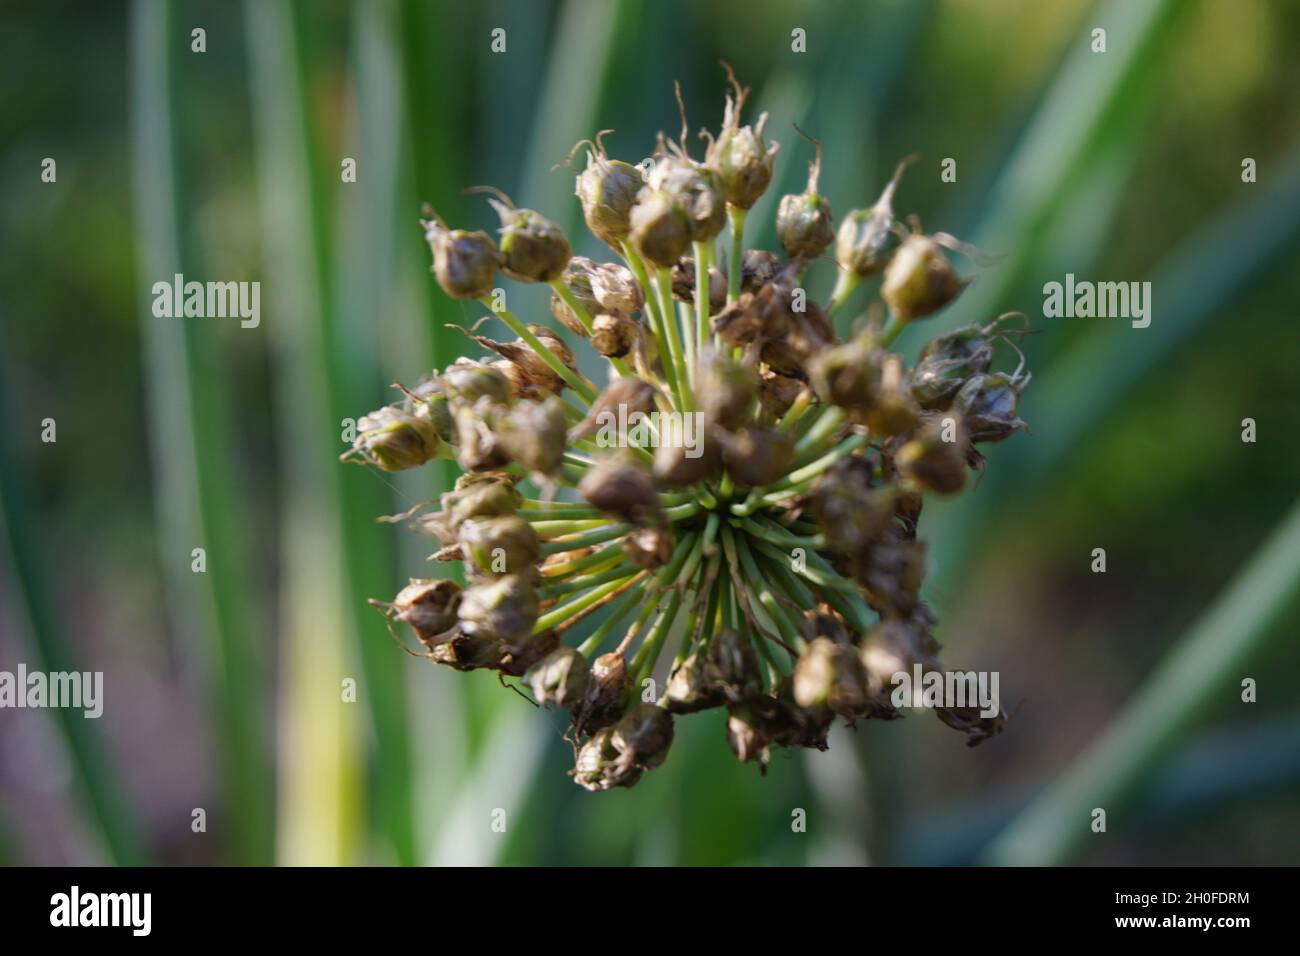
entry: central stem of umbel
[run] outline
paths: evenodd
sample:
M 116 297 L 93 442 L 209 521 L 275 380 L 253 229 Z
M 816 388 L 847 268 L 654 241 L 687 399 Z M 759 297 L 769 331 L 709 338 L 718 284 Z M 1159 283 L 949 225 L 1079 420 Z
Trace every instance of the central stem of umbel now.
M 429 660 L 461 670 L 487 668 L 536 703 L 569 711 L 575 782 L 592 791 L 632 785 L 668 755 L 677 717 L 725 707 L 727 741 L 736 757 L 766 767 L 773 746 L 825 747 L 834 720 L 894 719 L 915 702 L 897 691 L 895 675 L 940 670 L 935 616 L 921 598 L 927 551 L 916 531 L 926 496 L 957 494 L 985 463 L 977 444 L 1002 440 L 1023 427 L 1015 408 L 1029 375 L 992 371 L 996 352 L 1026 330 L 1007 315 L 938 335 L 910 369 L 890 347 L 912 323 L 943 310 L 966 287 L 943 250 L 973 253 L 955 238 L 898 222 L 892 202 L 907 159 L 873 204 L 850 212 L 835 230 L 829 202 L 817 192 L 822 150 L 817 140 L 805 191 L 780 199 L 775 228 L 784 255 L 745 247 L 746 215 L 771 182 L 779 144 L 764 141 L 765 113 L 753 126 L 740 124 L 747 92 L 726 68 L 735 94 L 726 96 L 723 127 L 698 161 L 688 151 L 685 119 L 677 142 L 660 135 L 652 156 L 635 165 L 608 157 L 601 134 L 574 147 L 588 154 L 575 186 L 586 224 L 614 256 L 604 263 L 577 256 L 556 223 L 484 186 L 501 220 L 500 238 L 448 226 L 434 211 L 423 222 L 438 284 L 452 298 L 479 302 L 517 338 L 502 342 L 464 330 L 491 358 L 460 358 L 360 420 L 356 442 L 343 457 L 393 472 L 451 458 L 464 470 L 453 489 L 399 517 L 439 542 L 432 559 L 460 564 L 459 575 L 412 580 L 390 601 L 372 601 L 390 620 L 410 626 Z M 527 323 L 506 308 L 498 276 L 551 287 L 551 317 L 597 352 L 607 368 L 603 389 L 583 375 L 565 338 L 550 325 Z M 931 709 L 974 744 L 1002 730 L 1004 719 L 968 702 L 945 701 Z M 803 289 L 804 273 L 831 248 L 839 276 L 824 308 Z M 879 279 L 877 292 L 854 319 L 846 306 L 864 285 Z

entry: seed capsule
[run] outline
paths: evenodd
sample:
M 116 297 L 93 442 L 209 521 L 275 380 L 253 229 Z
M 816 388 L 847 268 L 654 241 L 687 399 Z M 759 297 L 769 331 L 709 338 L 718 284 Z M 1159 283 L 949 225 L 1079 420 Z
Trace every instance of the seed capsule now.
M 940 494 L 953 494 L 964 488 L 967 473 L 966 452 L 968 440 L 965 430 L 955 418 L 948 416 L 943 418 L 936 417 L 925 423 L 915 437 L 902 446 L 894 456 L 894 463 L 901 476 L 914 487 Z
M 624 315 L 603 313 L 596 316 L 593 322 L 592 346 L 602 355 L 608 358 L 622 358 L 629 354 L 635 346 L 642 330 L 638 322 Z
M 433 253 L 432 269 L 439 284 L 446 294 L 456 299 L 482 299 L 492 293 L 497 271 L 501 264 L 501 256 L 489 235 L 481 231 L 449 230 L 436 218 L 432 221 L 420 221 L 425 230 L 425 237 Z
M 697 163 L 682 155 L 664 153 L 658 157 L 651 173 L 647 178 L 646 190 L 666 193 L 684 213 L 690 241 L 710 243 L 722 230 L 726 223 L 726 211 L 717 176 L 706 166 Z M 636 213 L 634 208 L 633 219 L 635 229 Z
M 726 427 L 737 426 L 748 420 L 750 406 L 755 395 L 756 383 L 753 371 L 741 365 L 723 350 L 711 350 L 702 356 L 697 370 L 696 387 L 697 406 L 708 424 Z
M 844 344 L 827 348 L 813 357 L 809 364 L 809 379 L 814 391 L 822 401 L 849 409 L 870 410 L 877 400 L 880 385 L 881 365 L 885 355 L 865 336 Z
M 532 587 L 521 575 L 508 574 L 497 579 L 470 587 L 464 593 L 459 608 L 460 630 L 467 636 L 495 639 L 508 646 L 520 646 L 531 633 L 538 614 L 538 599 Z
M 931 237 L 915 233 L 906 239 L 889 261 L 885 269 L 881 294 L 893 314 L 906 321 L 931 315 L 954 301 L 969 283 L 958 276 L 939 244 Z
M 585 696 L 590 679 L 590 668 L 585 658 L 575 650 L 566 646 L 560 646 L 548 654 L 527 673 L 526 679 L 538 703 L 568 709 L 579 705 Z
M 387 406 L 362 417 L 357 424 L 358 436 L 350 452 L 341 457 L 345 459 L 354 454 L 366 462 L 389 472 L 401 471 L 421 465 L 437 455 L 440 443 L 436 427 L 429 419 L 394 406 Z
M 651 770 L 661 765 L 666 757 L 674 736 L 673 717 L 669 712 L 653 704 L 641 703 L 632 709 L 614 726 L 611 741 L 612 746 L 619 752 L 623 762 L 642 770 Z
M 642 770 L 622 759 L 621 753 L 613 744 L 613 727 L 606 727 L 598 732 L 579 749 L 575 763 L 574 778 L 576 783 L 590 791 L 603 791 L 615 787 L 630 787 L 635 785 L 643 774 Z
M 587 436 L 603 427 L 616 425 L 622 421 L 631 421 L 635 416 L 644 415 L 654 410 L 655 389 L 647 382 L 633 375 L 613 380 L 592 405 L 586 419 L 571 431 L 569 440 L 576 440 Z
M 840 267 L 864 279 L 879 272 L 889 262 L 891 241 L 895 224 L 892 199 L 904 170 L 916 157 L 909 157 L 899 164 L 893 176 L 874 205 L 868 208 L 853 210 L 842 222 L 836 237 L 836 260 Z
M 479 474 L 468 473 L 458 478 L 454 490 L 443 495 L 441 501 L 446 526 L 453 532 L 457 531 L 461 523 L 471 518 L 514 514 L 522 502 L 522 496 L 509 476 L 496 473 Z
M 743 252 L 741 291 L 755 292 L 763 286 L 775 279 L 781 268 L 781 262 L 776 254 L 766 250 L 750 249 Z
M 625 316 L 630 315 L 641 310 L 644 305 L 644 296 L 640 285 L 631 270 L 624 266 L 614 263 L 602 263 L 594 266 L 591 275 L 591 289 L 599 305 L 599 310 L 588 310 L 594 315 L 596 311 Z
M 461 586 L 451 579 L 423 579 L 411 578 L 410 583 L 397 594 L 388 610 L 394 618 L 408 624 L 422 643 L 429 649 L 450 638 L 450 633 L 457 623 L 457 610 L 462 594 Z
M 915 666 L 919 664 L 923 671 L 935 670 L 940 666 L 937 657 L 938 646 L 929 630 L 930 617 L 927 613 L 905 617 L 888 615 L 863 639 L 861 655 L 872 695 L 888 697 L 895 684 L 894 677 L 898 674 L 906 674 L 911 677 Z
M 722 629 L 715 634 L 709 643 L 707 652 L 708 672 L 712 684 L 717 685 L 728 701 L 736 702 L 752 698 L 762 693 L 762 683 L 757 655 L 750 637 L 733 629 Z
M 512 400 L 513 392 L 510 382 L 502 372 L 468 358 L 461 358 L 442 372 L 443 381 L 452 396 L 470 404 L 484 397 L 493 403 L 506 404 Z
M 572 256 L 560 280 L 569 292 L 585 310 L 588 316 L 592 316 L 601 311 L 602 307 L 594 292 L 593 281 L 596 266 L 593 261 L 585 257 Z M 552 292 L 550 300 L 550 309 L 553 316 L 573 334 L 583 338 L 589 336 L 589 330 L 572 308 L 556 292 Z
M 632 211 L 630 239 L 639 254 L 657 268 L 669 268 L 679 260 L 691 244 L 691 227 L 686 210 L 667 191 L 647 189 L 642 190 Z
M 661 423 L 660 445 L 655 449 L 653 469 L 655 478 L 660 484 L 671 487 L 681 487 L 705 480 L 718 474 L 722 467 L 722 449 L 708 428 L 697 430 L 693 447 L 677 435 L 680 430 L 673 419 Z
M 843 717 L 851 717 L 865 706 L 867 694 L 867 678 L 857 648 L 851 645 L 837 643 L 825 637 L 819 637 L 812 641 L 797 662 L 793 676 L 793 697 L 801 707 L 815 707 L 824 706 Z
M 890 354 L 883 361 L 875 401 L 863 417 L 871 432 L 876 435 L 893 436 L 904 434 L 914 429 L 919 422 L 920 410 L 913 398 L 910 379 L 900 357 Z
M 644 178 L 640 169 L 625 162 L 608 159 L 601 142 L 603 131 L 589 150 L 586 169 L 576 177 L 575 193 L 579 199 L 587 227 L 601 240 L 618 251 L 621 242 L 627 238 L 631 228 L 631 211 L 644 184 Z
M 923 409 L 946 409 L 963 385 L 973 377 L 988 370 L 993 358 L 993 347 L 987 336 L 989 329 L 972 324 L 939 336 L 924 346 L 912 373 L 912 394 Z
M 501 468 L 510 462 L 491 426 L 495 410 L 505 406 L 497 406 L 485 398 L 473 404 L 458 401 L 452 406 L 457 432 L 456 454 L 457 462 L 467 471 L 489 471 Z
M 888 490 L 874 488 L 874 470 L 870 461 L 860 457 L 849 457 L 836 462 L 817 482 L 813 494 L 818 524 L 831 550 L 843 555 L 856 555 L 865 550 L 893 515 L 893 497 Z
M 573 714 L 573 724 L 577 733 L 591 733 L 614 723 L 621 713 L 630 685 L 625 658 L 619 651 L 613 651 L 596 658 L 591 667 L 591 672 L 586 694 L 580 707 Z
M 596 508 L 634 523 L 639 523 L 657 515 L 660 509 L 653 477 L 641 467 L 624 460 L 610 458 L 599 462 L 587 471 L 579 484 L 578 490 L 582 497 Z
M 764 112 L 753 127 L 740 125 L 740 117 L 749 92 L 749 88 L 741 88 L 732 72 L 731 77 L 736 96 L 726 96 L 722 129 L 717 139 L 711 142 L 706 157 L 706 162 L 716 173 L 724 200 L 734 207 L 749 210 L 765 192 L 773 176 L 775 159 L 780 147 L 779 143 L 764 144 L 763 131 L 768 115 Z
M 935 712 L 940 720 L 948 726 L 967 734 L 967 746 L 973 747 L 1002 732 L 1007 718 L 1005 713 L 1000 711 L 997 715 L 990 717 L 983 716 L 979 707 L 966 706 L 962 707 L 936 707 Z
M 1018 381 L 1005 373 L 976 375 L 963 385 L 954 402 L 954 410 L 961 412 L 971 442 L 996 442 L 1004 440 L 1016 431 L 1027 426 L 1016 414 L 1019 395 L 1027 383 L 1027 379 Z
M 637 529 L 624 536 L 622 543 L 622 550 L 632 564 L 638 568 L 651 569 L 659 567 L 667 563 L 672 555 L 674 541 L 672 531 L 667 527 L 656 526 Z
M 694 306 L 696 291 L 696 272 L 694 259 L 690 257 L 683 257 L 672 267 L 672 288 L 674 300 Z M 726 304 L 727 290 L 727 280 L 725 274 L 716 267 L 709 267 L 709 315 L 717 314 Z
M 717 437 L 723 447 L 724 467 L 739 486 L 761 487 L 784 477 L 794 456 L 794 441 L 790 433 L 762 427 L 744 427 L 731 434 L 719 430 Z
M 540 401 L 519 401 L 496 422 L 496 434 L 501 447 L 509 457 L 531 471 L 552 475 L 561 463 L 567 439 L 568 423 L 563 402 L 555 396 L 549 396 Z
M 809 166 L 809 175 L 805 191 L 800 194 L 790 194 L 782 197 L 777 211 L 776 231 L 783 248 L 791 259 L 810 260 L 819 258 L 835 238 L 832 212 L 829 202 L 817 192 L 817 188 L 821 165 L 821 143 L 814 139 L 816 158 Z
M 531 524 L 517 515 L 509 515 L 473 519 L 463 522 L 459 529 L 459 541 L 465 553 L 482 572 L 496 576 L 504 574 L 519 575 L 537 563 L 540 553 L 540 544 Z
M 497 212 L 502 221 L 500 248 L 503 271 L 509 276 L 522 282 L 549 282 L 561 277 L 572 256 L 571 247 L 561 227 L 534 210 L 517 208 L 490 198 L 489 202 Z
M 670 678 L 664 695 L 665 707 L 673 714 L 688 714 L 724 704 L 725 696 L 721 687 L 716 683 L 707 657 L 697 652 L 690 655 L 674 670 Z

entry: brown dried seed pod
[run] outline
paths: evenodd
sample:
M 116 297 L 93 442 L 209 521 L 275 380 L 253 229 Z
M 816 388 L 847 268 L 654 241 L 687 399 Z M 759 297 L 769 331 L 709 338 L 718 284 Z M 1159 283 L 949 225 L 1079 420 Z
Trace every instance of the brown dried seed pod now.
M 769 484 L 785 476 L 793 459 L 795 441 L 788 432 L 753 426 L 742 428 L 733 433 L 718 431 L 717 437 L 723 448 L 724 467 L 739 486 L 759 487 Z
M 572 430 L 569 437 L 571 441 L 585 437 L 603 427 L 611 427 L 631 420 L 634 415 L 644 415 L 654 410 L 655 388 L 636 376 L 627 376 L 613 380 L 591 406 L 586 419 Z
M 941 310 L 957 298 L 970 282 L 959 277 L 938 243 L 930 236 L 918 234 L 908 237 L 893 255 L 885 269 L 881 294 L 893 314 L 905 320 L 910 320 L 927 316 Z
M 548 475 L 554 473 L 562 461 L 567 439 L 568 421 L 562 400 L 554 396 L 548 396 L 540 401 L 519 401 L 496 421 L 496 433 L 501 447 L 510 458 L 532 471 Z
M 559 646 L 536 664 L 526 675 L 526 679 L 538 703 L 566 709 L 578 706 L 584 698 L 590 679 L 590 668 L 585 658 L 575 650 L 566 646 Z
M 433 253 L 432 269 L 439 284 L 447 295 L 456 299 L 481 299 L 491 294 L 502 257 L 486 232 L 447 229 L 436 217 L 431 221 L 420 221 L 425 230 L 425 237 Z
M 600 354 L 608 358 L 623 358 L 631 352 L 642 332 L 640 323 L 624 315 L 603 313 L 595 316 L 593 323 L 592 344 Z
M 638 465 L 626 460 L 611 458 L 599 462 L 588 470 L 579 483 L 578 491 L 583 498 L 596 508 L 634 523 L 641 523 L 656 517 L 661 512 L 652 475 Z
M 407 586 L 397 593 L 388 611 L 395 619 L 408 624 L 422 643 L 429 648 L 448 639 L 457 622 L 457 610 L 462 594 L 462 587 L 451 579 L 425 579 L 411 578 Z
M 671 559 L 675 537 L 668 526 L 653 526 L 634 530 L 622 539 L 622 550 L 632 564 L 638 568 L 651 569 L 664 565 Z
M 591 274 L 591 290 L 598 303 L 599 308 L 587 310 L 593 315 L 598 311 L 628 316 L 639 311 L 644 307 L 643 290 L 630 269 L 617 263 L 602 263 L 594 265 Z

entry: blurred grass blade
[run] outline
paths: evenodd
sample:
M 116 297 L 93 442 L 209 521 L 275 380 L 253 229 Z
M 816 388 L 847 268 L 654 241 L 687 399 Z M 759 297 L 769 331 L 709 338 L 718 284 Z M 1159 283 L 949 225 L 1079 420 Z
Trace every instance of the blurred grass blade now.
M 380 344 L 394 324 L 410 322 L 410 313 L 402 314 L 394 243 L 400 240 L 418 244 L 419 237 L 411 209 L 398 216 L 402 111 L 400 52 L 392 35 L 397 11 L 392 0 L 378 0 L 355 5 L 354 32 L 357 114 L 350 153 L 363 166 L 357 182 L 343 187 L 334 272 L 345 286 L 333 352 L 342 375 L 340 391 L 353 416 L 393 397 L 387 383 L 413 374 L 420 366 L 383 375 Z M 409 659 L 395 652 L 383 619 L 362 600 L 367 595 L 381 596 L 393 593 L 399 581 L 391 526 L 376 523 L 375 516 L 394 510 L 388 484 L 362 468 L 341 469 L 344 544 L 349 557 L 350 607 L 366 679 L 366 699 L 374 729 L 375 768 L 370 813 L 372 828 L 382 833 L 394 860 L 407 866 L 416 862 L 410 747 L 403 671 Z M 403 496 L 401 511 L 429 495 Z
M 969 239 L 986 253 L 1007 253 L 1007 260 L 982 274 L 955 306 L 931 324 L 930 334 L 993 314 L 1037 244 L 1033 240 L 1068 190 L 1069 178 L 1078 172 L 1089 147 L 1108 116 L 1124 106 L 1127 98 L 1136 95 L 1137 79 L 1153 64 L 1158 45 L 1168 39 L 1180 5 L 1169 0 L 1109 0 L 1084 19 L 1063 65 L 1043 97 L 1001 173 L 984 198 L 989 212 Z M 1107 52 L 1093 53 L 1087 32 L 1094 27 L 1107 29 Z
M 1173 251 L 1152 273 L 1152 294 L 1159 297 L 1158 316 L 1147 329 L 1099 328 L 1044 370 L 1026 394 L 1026 416 L 1036 431 L 1032 439 L 998 452 L 1005 467 L 988 469 L 977 493 L 936 514 L 940 532 L 933 537 L 933 573 L 926 589 L 942 597 L 952 582 L 960 579 L 965 556 L 982 547 L 983 531 L 1002 518 L 1001 508 L 1015 496 L 1017 506 L 1024 507 L 1026 490 L 1050 487 L 1052 476 L 1091 433 L 1104 427 L 1108 417 L 1157 364 L 1164 360 L 1221 310 L 1250 280 L 1290 248 L 1300 230 L 1300 147 L 1297 143 L 1279 165 L 1277 175 L 1251 189 L 1260 190 L 1230 206 Z M 1105 370 L 1105 389 L 1092 387 L 1100 370 Z
M 1110 827 L 1121 828 L 1133 796 L 1183 734 L 1205 717 L 1239 698 L 1244 667 L 1267 639 L 1284 632 L 1280 626 L 1300 600 L 1300 505 L 1297 501 L 1279 527 L 1184 636 L 1128 706 L 1097 741 L 1081 756 L 990 846 L 989 861 L 1009 865 L 1056 865 L 1072 860 L 1092 834 L 1090 827 L 1092 808 L 1105 808 Z
M 349 648 L 352 595 L 342 561 L 366 558 L 345 552 L 340 524 L 344 506 L 340 493 L 338 383 L 331 378 L 330 324 L 333 319 L 325 215 L 314 177 L 316 167 L 305 100 L 305 73 L 300 55 L 299 26 L 286 0 L 248 0 L 244 7 L 250 67 L 266 283 L 271 307 L 265 321 L 272 338 L 275 406 L 282 478 L 282 608 L 279 623 L 282 659 L 278 856 L 280 863 L 325 865 L 355 863 L 360 851 L 362 779 L 355 705 L 342 702 L 341 681 L 355 677 Z
M 11 571 L 9 592 L 17 603 L 17 619 L 26 626 L 34 656 L 31 669 L 47 672 L 71 672 L 83 670 L 72 654 L 58 609 L 63 603 L 50 586 L 47 558 L 28 490 L 28 479 L 19 461 L 17 450 L 10 447 L 17 433 L 13 428 L 0 429 L 0 555 Z M 91 825 L 102 839 L 108 858 L 116 865 L 143 865 L 149 863 L 136 820 L 111 768 L 111 762 L 96 723 L 70 707 L 49 710 L 67 748 Z M 0 421 L 14 422 L 8 406 L 8 383 L 0 373 Z M 0 340 L 0 355 L 6 354 Z
M 234 833 L 233 861 L 248 864 L 270 862 L 274 809 L 262 703 L 263 694 L 247 597 L 252 582 L 241 579 L 240 569 L 247 566 L 236 478 L 230 474 L 229 431 L 222 396 L 228 393 L 219 373 L 222 344 L 204 323 L 183 318 L 158 319 L 147 312 L 148 292 L 156 281 L 169 282 L 194 261 L 182 251 L 177 175 L 178 147 L 174 119 L 175 68 L 171 52 L 177 43 L 171 6 L 159 0 L 136 0 L 131 17 L 131 92 L 135 207 L 140 241 L 138 264 L 150 444 L 159 523 L 159 546 L 171 630 L 201 662 L 202 678 L 213 709 L 224 794 L 222 827 Z M 208 571 L 198 575 L 191 571 L 191 551 L 204 547 Z

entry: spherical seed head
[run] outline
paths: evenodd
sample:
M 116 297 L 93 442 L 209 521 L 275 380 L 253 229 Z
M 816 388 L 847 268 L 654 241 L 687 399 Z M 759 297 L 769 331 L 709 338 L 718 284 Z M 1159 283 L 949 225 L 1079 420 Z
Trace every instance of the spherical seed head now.
M 440 286 L 451 297 L 457 299 L 481 299 L 491 294 L 501 262 L 501 256 L 489 235 L 481 231 L 449 230 L 437 222 L 425 222 L 427 240 L 433 253 L 433 271 Z
M 893 314 L 905 320 L 928 316 L 945 307 L 957 298 L 968 283 L 958 276 L 939 244 L 930 237 L 918 234 L 907 238 L 890 259 L 885 269 L 881 293 Z
M 585 658 L 574 649 L 561 645 L 553 650 L 527 673 L 526 679 L 538 703 L 567 709 L 578 706 L 584 698 L 590 679 L 590 668 Z
M 965 383 L 973 377 L 988 370 L 993 358 L 993 348 L 984 329 L 974 323 L 939 336 L 924 346 L 912 373 L 912 395 L 923 409 L 946 409 Z
M 502 220 L 500 248 L 503 270 L 511 277 L 524 282 L 549 282 L 561 277 L 572 256 L 571 247 L 562 229 L 555 223 L 534 210 L 513 208 L 494 200 L 489 200 Z
M 393 615 L 410 626 L 420 641 L 429 649 L 448 638 L 457 621 L 457 609 L 463 589 L 457 582 L 449 579 L 412 579 L 395 597 L 391 607 Z
M 462 632 L 468 636 L 493 638 L 508 646 L 520 645 L 531 633 L 538 614 L 538 599 L 531 585 L 521 575 L 509 574 L 496 579 L 470 587 L 464 593 L 459 608 L 459 621 Z
M 638 254 L 657 268 L 670 268 L 689 248 L 691 241 L 691 227 L 686 209 L 671 195 L 665 191 L 646 188 L 641 191 L 631 214 L 630 239 Z
M 1003 373 L 977 375 L 966 382 L 957 394 L 953 406 L 963 417 L 965 427 L 971 442 L 997 442 L 1003 440 L 1027 424 L 1017 416 L 1018 397 L 1025 383 Z
M 824 706 L 844 717 L 852 716 L 865 706 L 867 695 L 867 677 L 857 648 L 851 645 L 841 644 L 824 637 L 814 639 L 797 662 L 793 676 L 793 697 L 799 705 L 806 708 Z
M 833 217 L 829 202 L 813 190 L 799 194 L 789 194 L 781 198 L 776 219 L 776 230 L 779 241 L 789 257 L 793 259 L 810 260 L 819 258 L 834 240 Z
M 531 524 L 516 514 L 470 519 L 459 525 L 458 540 L 465 552 L 481 573 L 494 576 L 505 574 L 521 575 L 538 561 L 540 554 L 540 544 Z
M 936 415 L 926 422 L 911 440 L 907 441 L 894 455 L 894 464 L 902 478 L 914 488 L 940 494 L 954 494 L 962 489 L 966 483 L 968 436 L 960 421 L 953 417 Z
M 651 518 L 660 512 L 654 479 L 644 468 L 625 460 L 610 458 L 602 461 L 590 468 L 579 483 L 578 491 L 583 498 L 596 508 L 635 523 Z
M 361 418 L 357 425 L 358 435 L 353 451 L 364 460 L 386 471 L 395 472 L 419 466 L 436 456 L 440 443 L 436 426 L 427 418 L 394 406 L 386 406 Z
M 651 770 L 662 764 L 672 743 L 674 731 L 672 715 L 662 708 L 652 704 L 642 703 L 634 707 L 614 726 L 611 741 L 612 746 L 619 752 L 624 761 L 642 770 Z
M 576 177 L 575 192 L 579 199 L 587 226 L 599 239 L 617 250 L 631 231 L 631 212 L 645 180 L 640 169 L 622 161 L 608 159 L 600 149 L 588 152 L 587 168 Z
M 531 471 L 546 474 L 553 474 L 562 461 L 567 439 L 568 423 L 563 402 L 555 396 L 548 396 L 539 401 L 519 401 L 496 421 L 496 433 L 502 449 L 513 460 Z

